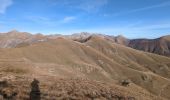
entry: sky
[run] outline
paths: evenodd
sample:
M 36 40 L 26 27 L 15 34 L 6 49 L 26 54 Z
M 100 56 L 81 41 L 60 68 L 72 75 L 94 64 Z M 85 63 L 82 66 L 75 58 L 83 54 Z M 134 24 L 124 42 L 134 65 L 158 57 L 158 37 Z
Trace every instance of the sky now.
M 154 38 L 159 37 L 165 35 L 170 35 L 170 0 L 0 0 L 0 32 L 7 32 L 11 30 L 15 30 L 33 33 L 54 34 L 69 34 L 83 32 L 100 33 L 104 34 L 117 36 L 118 35 L 122 35 L 129 38 Z

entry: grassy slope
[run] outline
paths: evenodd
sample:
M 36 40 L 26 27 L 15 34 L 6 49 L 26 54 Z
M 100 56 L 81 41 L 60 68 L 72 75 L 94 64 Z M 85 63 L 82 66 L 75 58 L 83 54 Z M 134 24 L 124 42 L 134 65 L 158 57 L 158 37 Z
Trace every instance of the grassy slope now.
M 160 90 L 158 89 L 162 89 L 165 85 L 167 85 L 166 89 L 167 88 L 170 86 L 166 84 L 170 84 L 169 83 L 170 73 L 169 66 L 170 68 L 169 62 L 170 64 L 170 60 L 169 58 L 153 54 L 147 53 L 140 51 L 139 51 L 126 47 L 116 44 L 114 44 L 110 43 L 103 39 L 99 37 L 93 37 L 93 38 L 85 44 L 89 45 L 99 51 L 114 61 L 119 62 L 120 65 L 124 66 L 122 70 L 124 74 L 123 76 L 126 76 L 126 78 L 130 79 L 136 84 L 154 93 L 155 94 L 160 94 Z M 167 92 L 170 93 L 170 91 Z M 114 67 L 116 66 L 111 66 Z M 168 91 L 164 92 L 165 93 Z
M 126 79 L 130 79 L 135 84 L 131 84 L 135 87 L 140 89 L 136 92 L 140 92 L 142 88 L 148 90 L 154 94 L 163 96 L 169 98 L 167 93 L 170 93 L 170 90 L 166 89 L 170 86 L 164 86 L 169 83 L 169 76 L 170 58 L 142 52 L 126 47 L 115 44 L 110 43 L 103 39 L 99 37 L 93 37 L 86 43 L 82 43 L 74 42 L 70 40 L 62 39 L 58 39 L 47 42 L 38 43 L 28 46 L 19 48 L 3 49 L 0 50 L 0 70 L 4 72 L 8 65 L 11 69 L 6 71 L 7 74 L 22 74 L 32 75 L 36 77 L 44 75 L 45 76 L 54 76 L 68 78 L 78 77 L 85 78 L 111 83 L 118 83 L 122 80 Z M 16 69 L 21 70 L 27 73 L 18 73 L 18 71 L 15 71 Z M 134 88 L 130 86 L 129 90 L 134 90 Z

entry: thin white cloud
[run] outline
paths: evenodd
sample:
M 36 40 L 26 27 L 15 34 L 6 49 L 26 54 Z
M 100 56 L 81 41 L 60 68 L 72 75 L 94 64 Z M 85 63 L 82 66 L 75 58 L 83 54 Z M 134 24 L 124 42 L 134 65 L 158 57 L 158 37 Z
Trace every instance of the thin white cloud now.
M 31 21 L 39 23 L 40 22 L 45 22 L 50 21 L 50 19 L 46 17 L 40 16 L 28 16 L 25 18 Z
M 116 13 L 112 15 L 116 16 L 123 15 L 137 12 L 148 10 L 162 7 L 170 6 L 170 1 L 166 2 L 165 2 L 158 4 L 149 6 L 141 8 L 133 9 L 128 11 Z
M 90 12 L 97 11 L 101 8 L 107 4 L 108 4 L 108 0 L 81 0 L 81 2 L 79 6 L 77 7 L 85 11 Z
M 47 17 L 41 16 L 26 16 L 25 19 L 34 23 L 34 24 L 38 24 L 44 26 L 45 25 L 51 27 L 58 25 L 60 22 L 59 21 L 55 19 L 55 20 Z
M 77 9 L 88 12 L 95 12 L 97 11 L 107 4 L 108 4 L 108 1 L 110 0 L 48 0 L 46 1 L 50 2 L 52 6 L 64 6 L 68 8 L 69 10 L 69 8 L 72 9 Z
M 4 14 L 5 13 L 7 8 L 13 4 L 13 1 L 11 0 L 0 0 L 0 14 Z
M 77 19 L 76 18 L 75 16 L 68 16 L 58 19 L 60 18 L 52 18 L 41 16 L 26 16 L 25 19 L 30 21 L 36 24 L 46 25 L 50 27 L 61 25 L 69 23 Z
M 76 17 L 72 16 L 68 16 L 64 18 L 63 21 L 65 23 L 71 22 L 72 21 L 76 19 Z

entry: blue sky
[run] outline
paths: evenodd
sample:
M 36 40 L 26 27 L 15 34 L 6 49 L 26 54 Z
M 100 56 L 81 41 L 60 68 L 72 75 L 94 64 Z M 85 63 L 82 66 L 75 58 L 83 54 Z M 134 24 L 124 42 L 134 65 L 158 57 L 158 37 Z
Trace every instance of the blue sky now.
M 115 36 L 120 34 L 125 36 L 129 38 L 153 38 L 158 37 L 164 35 L 170 35 L 170 0 L 0 0 L 0 32 L 5 32 L 16 29 L 16 30 L 29 32 L 33 33 L 54 34 L 58 33 L 59 34 L 70 34 L 80 32 L 85 32 L 102 33 L 110 35 L 115 35 Z

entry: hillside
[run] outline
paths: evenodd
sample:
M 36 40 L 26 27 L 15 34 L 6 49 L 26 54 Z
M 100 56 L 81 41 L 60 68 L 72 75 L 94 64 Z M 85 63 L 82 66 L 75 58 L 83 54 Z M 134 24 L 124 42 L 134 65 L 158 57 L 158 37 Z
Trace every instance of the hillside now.
M 11 31 L 6 33 L 0 33 L 0 48 L 13 48 L 20 44 L 30 44 L 38 42 L 45 41 L 47 40 L 46 36 L 45 36 L 41 34 L 36 34 L 34 35 L 30 33 L 24 32 L 20 32 L 16 30 Z
M 84 35 L 84 38 L 80 38 L 80 37 L 73 38 L 74 36 L 73 34 L 72 39 L 78 41 L 80 41 L 81 42 L 87 39 L 88 39 L 88 37 L 95 35 L 106 39 L 108 41 L 114 43 L 120 44 L 125 46 L 130 47 L 134 49 L 141 50 L 147 52 L 153 53 L 165 56 L 168 56 L 169 58 L 170 54 L 170 36 L 165 36 L 155 39 L 129 39 L 125 37 L 120 35 L 118 36 L 111 36 L 99 34 L 93 34 L 89 36 L 90 35 L 86 35 L 86 39 Z M 81 37 L 81 34 L 80 35 Z
M 128 46 L 138 50 L 142 50 L 148 52 L 159 54 L 159 55 L 170 56 L 170 36 L 165 36 L 155 39 L 137 39 L 131 40 L 129 44 L 128 45 Z
M 103 83 L 112 85 L 115 92 L 117 88 L 121 91 L 119 96 L 126 97 L 132 97 L 136 100 L 140 100 L 161 99 L 170 99 L 169 95 L 170 91 L 170 69 L 169 71 L 170 63 L 170 58 L 165 57 L 132 49 L 119 44 L 113 43 L 107 40 L 103 37 L 94 35 L 90 37 L 84 42 L 78 42 L 71 39 L 61 37 L 57 37 L 54 39 L 47 39 L 46 41 L 36 42 L 26 45 L 19 45 L 14 48 L 4 48 L 0 49 L 0 75 L 4 76 L 7 81 L 15 81 L 10 84 L 19 84 L 26 81 L 30 84 L 34 77 L 39 80 L 43 84 L 48 84 L 40 89 L 45 92 L 45 88 L 50 88 L 49 82 L 57 86 L 58 83 L 55 83 L 59 79 L 64 79 L 64 83 L 72 79 L 83 79 L 82 83 L 87 81 L 91 84 L 96 84 L 95 81 L 97 81 L 97 84 Z M 122 88 L 122 83 L 128 81 L 129 86 L 123 86 Z M 66 92 L 70 85 L 66 86 L 67 88 L 63 90 Z M 55 80 L 54 83 L 47 80 Z M 104 85 L 104 89 L 107 89 L 107 85 Z M 52 95 L 51 92 L 45 96 Z M 126 95 L 122 96 L 124 92 Z M 128 91 L 127 93 L 123 91 Z M 52 78 L 59 78 L 55 79 Z M 126 94 L 131 93 L 133 94 Z

